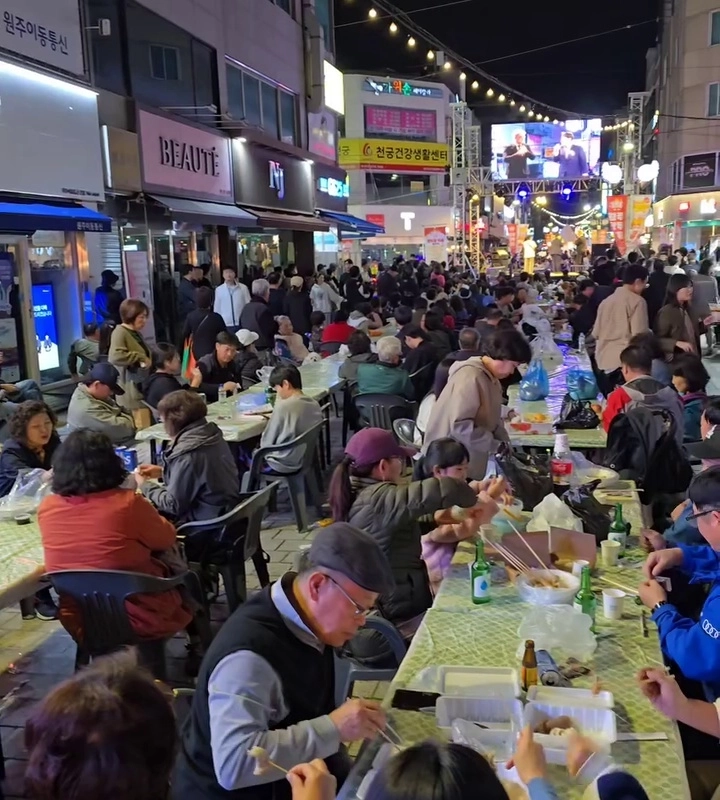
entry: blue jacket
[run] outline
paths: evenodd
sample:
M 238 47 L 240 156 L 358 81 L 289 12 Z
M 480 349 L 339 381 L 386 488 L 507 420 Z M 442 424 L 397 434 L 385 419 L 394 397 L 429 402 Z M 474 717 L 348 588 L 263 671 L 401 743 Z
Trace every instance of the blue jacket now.
M 682 545 L 706 545 L 706 542 L 699 532 L 696 521 L 692 521 L 688 522 L 687 518 L 693 513 L 693 507 L 691 503 L 688 503 L 680 515 L 670 527 L 665 531 L 663 535 L 669 547 L 678 547 Z
M 701 440 L 700 422 L 707 397 L 705 392 L 680 395 L 683 403 L 684 433 L 684 442 L 695 442 Z
M 712 702 L 720 696 L 720 554 L 707 546 L 679 546 L 683 553 L 682 571 L 691 576 L 691 583 L 712 583 L 698 622 L 681 615 L 672 604 L 665 605 L 653 612 L 652 618 L 658 627 L 662 652 L 675 661 L 686 678 L 703 682 L 707 700 Z

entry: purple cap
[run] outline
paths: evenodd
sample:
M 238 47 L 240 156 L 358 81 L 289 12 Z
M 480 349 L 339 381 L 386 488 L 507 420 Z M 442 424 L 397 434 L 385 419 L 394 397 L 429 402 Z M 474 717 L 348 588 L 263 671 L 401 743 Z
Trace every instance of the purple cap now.
M 352 459 L 353 466 L 357 468 L 370 467 L 384 459 L 397 458 L 412 458 L 416 451 L 411 448 L 400 446 L 391 432 L 380 428 L 364 428 L 352 436 L 345 448 L 345 454 Z

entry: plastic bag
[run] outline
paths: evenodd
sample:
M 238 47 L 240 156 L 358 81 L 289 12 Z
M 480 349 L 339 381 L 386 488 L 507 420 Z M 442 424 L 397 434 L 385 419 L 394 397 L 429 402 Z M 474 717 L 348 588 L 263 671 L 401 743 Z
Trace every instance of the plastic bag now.
M 551 527 L 556 527 L 583 532 L 583 521 L 574 515 L 570 507 L 566 505 L 554 494 L 550 493 L 532 509 L 533 515 L 525 528 L 529 531 L 549 531 Z
M 8 495 L 0 499 L 0 513 L 5 519 L 21 515 L 35 513 L 40 503 L 45 496 L 51 493 L 51 477 L 50 472 L 42 469 L 20 470 Z
M 495 463 L 500 473 L 506 478 L 513 490 L 513 495 L 522 501 L 524 510 L 531 510 L 547 495 L 553 491 L 553 485 L 550 470 L 550 461 L 548 455 L 532 455 L 514 452 L 508 445 L 502 445 L 495 455 Z
M 560 415 L 556 424 L 556 428 L 561 429 L 593 429 L 599 426 L 600 420 L 598 416 L 592 408 L 589 401 L 582 401 L 573 399 L 570 394 L 565 394 L 561 408 Z
M 593 401 L 597 399 L 599 391 L 594 373 L 590 370 L 586 370 L 579 367 L 573 367 L 568 370 L 567 377 L 567 388 L 569 396 L 574 400 L 579 401 Z
M 541 360 L 548 371 L 552 371 L 558 367 L 563 363 L 563 356 L 562 352 L 555 341 L 551 332 L 540 332 L 531 342 L 532 355 L 533 359 Z
M 525 615 L 518 629 L 519 644 L 517 654 L 518 659 L 522 659 L 527 638 L 535 641 L 536 650 L 548 650 L 557 662 L 571 657 L 583 662 L 591 658 L 597 647 L 597 641 L 590 629 L 592 622 L 589 616 L 578 612 L 568 605 L 533 606 Z
M 519 398 L 524 401 L 535 401 L 545 399 L 549 393 L 549 380 L 547 372 L 541 360 L 532 360 L 525 375 L 521 381 L 519 389 Z
M 585 532 L 595 535 L 597 542 L 607 539 L 609 528 L 611 523 L 610 516 L 613 506 L 603 505 L 594 497 L 594 492 L 602 481 L 596 480 L 584 485 L 569 490 L 562 495 L 562 501 L 582 522 Z

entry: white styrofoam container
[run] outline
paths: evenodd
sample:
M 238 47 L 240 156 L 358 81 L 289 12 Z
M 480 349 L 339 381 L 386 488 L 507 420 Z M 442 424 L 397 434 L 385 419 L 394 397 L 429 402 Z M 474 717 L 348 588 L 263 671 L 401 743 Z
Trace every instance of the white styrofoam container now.
M 527 701 L 532 702 L 550 704 L 562 704 L 574 706 L 585 706 L 599 708 L 614 708 L 614 695 L 608 691 L 601 691 L 594 695 L 591 689 L 537 685 L 529 688 L 527 694 Z
M 529 797 L 527 788 L 520 778 L 516 766 L 511 769 L 507 769 L 503 763 L 495 763 L 495 770 L 498 777 L 504 785 L 507 792 L 508 788 L 507 784 L 515 784 L 512 788 L 512 795 L 508 790 L 508 795 L 515 800 L 524 800 Z
M 458 719 L 490 725 L 492 729 L 509 731 L 521 729 L 523 724 L 523 709 L 522 702 L 516 698 L 466 697 L 444 696 L 437 699 L 436 710 L 436 719 L 439 728 L 450 728 L 454 720 Z
M 533 729 L 546 717 L 569 716 L 573 722 L 575 727 L 580 733 L 593 739 L 602 747 L 607 747 L 617 739 L 617 730 L 615 713 L 610 709 L 576 705 L 556 704 L 537 702 L 529 702 L 524 709 L 524 724 L 529 724 Z M 568 737 L 534 733 L 534 740 L 545 748 L 552 750 L 566 750 L 568 745 Z
M 465 720 L 457 719 L 452 722 L 450 738 L 453 742 L 465 745 L 479 752 L 489 760 L 498 763 L 504 763 L 512 757 L 515 752 L 518 732 L 505 730 L 489 730 L 483 729 Z
M 509 699 L 520 697 L 521 692 L 517 670 L 511 668 L 489 667 L 440 666 L 439 670 L 441 682 L 440 695 L 468 697 L 496 697 Z

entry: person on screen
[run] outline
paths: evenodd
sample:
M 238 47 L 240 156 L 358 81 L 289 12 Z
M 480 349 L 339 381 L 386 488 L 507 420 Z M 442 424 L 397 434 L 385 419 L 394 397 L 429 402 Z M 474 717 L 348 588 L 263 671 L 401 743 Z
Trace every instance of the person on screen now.
M 577 178 L 588 174 L 588 169 L 587 158 L 582 145 L 573 143 L 574 139 L 573 133 L 569 131 L 564 131 L 561 136 L 560 144 L 555 145 L 554 150 L 554 160 L 559 163 L 559 178 Z
M 521 180 L 528 177 L 528 160 L 535 157 L 525 141 L 526 133 L 522 130 L 518 130 L 513 135 L 514 143 L 505 148 L 504 153 L 505 160 L 507 167 L 507 180 Z

